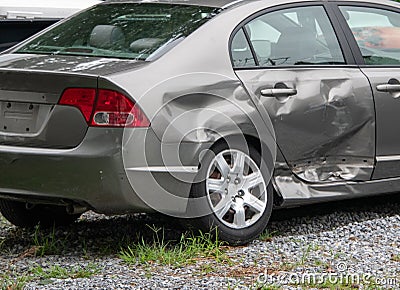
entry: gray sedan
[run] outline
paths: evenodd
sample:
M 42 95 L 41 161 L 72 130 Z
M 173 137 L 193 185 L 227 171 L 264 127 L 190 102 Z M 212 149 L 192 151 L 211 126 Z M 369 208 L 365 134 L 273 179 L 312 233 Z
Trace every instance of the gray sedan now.
M 288 0 L 232 1 L 226 0 L 118 1 L 106 1 L 75 15 L 0 54 L 0 212 L 13 224 L 24 227 L 71 223 L 87 210 L 108 214 L 159 212 L 188 221 L 202 231 L 216 231 L 219 237 L 231 244 L 244 244 L 255 238 L 266 228 L 272 209 L 398 191 L 400 187 L 400 72 L 400 4 L 390 1 L 306 1 Z

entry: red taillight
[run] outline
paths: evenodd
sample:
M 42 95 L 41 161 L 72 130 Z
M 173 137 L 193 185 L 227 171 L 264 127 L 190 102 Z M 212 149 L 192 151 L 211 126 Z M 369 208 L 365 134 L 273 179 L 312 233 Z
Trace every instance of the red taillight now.
M 90 126 L 111 127 L 147 127 L 151 125 L 148 119 L 139 107 L 132 101 L 121 93 L 115 91 L 103 89 L 96 90 L 94 89 L 85 89 L 71 88 L 64 91 L 59 104 L 75 106 L 80 109 L 86 120 Z M 91 102 L 89 102 L 89 92 L 93 97 Z
M 103 126 L 146 127 L 150 126 L 147 118 L 138 106 L 132 101 L 122 94 L 116 91 L 99 89 L 95 108 L 91 122 L 91 126 Z
M 77 107 L 82 113 L 86 121 L 89 122 L 93 110 L 93 106 L 95 101 L 96 95 L 96 89 L 84 88 L 70 88 L 65 90 L 59 102 L 59 104 L 63 105 L 67 105 Z

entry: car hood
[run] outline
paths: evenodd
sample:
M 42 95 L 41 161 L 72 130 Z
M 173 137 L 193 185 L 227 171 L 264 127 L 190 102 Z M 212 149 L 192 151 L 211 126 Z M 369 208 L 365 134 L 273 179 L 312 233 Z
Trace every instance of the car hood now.
M 65 72 L 92 75 L 98 75 L 102 76 L 136 68 L 146 65 L 149 62 L 134 60 L 127 60 L 112 58 L 91 57 L 81 56 L 49 55 L 16 54 L 5 54 L 0 56 L 0 68 L 10 69 L 40 71 Z

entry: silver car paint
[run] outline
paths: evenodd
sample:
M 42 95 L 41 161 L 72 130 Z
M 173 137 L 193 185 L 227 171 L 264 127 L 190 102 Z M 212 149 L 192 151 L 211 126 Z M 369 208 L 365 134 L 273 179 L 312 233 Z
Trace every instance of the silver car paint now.
M 324 132 L 325 139 L 319 141 L 327 148 L 320 148 L 319 154 L 310 154 L 312 160 L 307 160 L 307 156 L 298 155 L 306 151 L 300 150 L 292 153 L 294 161 L 302 161 L 306 164 L 312 161 L 309 171 L 314 169 L 317 161 L 326 166 L 326 170 L 322 170 L 321 175 L 326 175 L 325 179 L 329 181 L 333 178 L 337 180 L 368 180 L 371 176 L 374 163 L 375 138 L 373 102 L 371 93 L 368 89 L 368 79 L 357 69 L 344 70 L 339 68 L 332 70 L 326 69 L 326 82 L 330 84 L 324 88 L 327 90 L 323 96 L 316 90 L 320 88 L 320 83 L 311 83 L 309 87 L 304 87 L 305 96 L 312 95 L 320 106 L 320 111 L 329 106 L 334 109 L 333 119 L 326 121 L 334 124 L 330 132 Z M 188 87 L 200 93 L 204 92 L 202 88 L 191 83 L 199 79 L 191 72 L 199 71 L 205 74 L 219 74 L 235 79 L 236 72 L 232 68 L 227 46 L 214 44 L 218 41 L 227 45 L 236 23 L 250 16 L 256 11 L 261 10 L 261 0 L 256 2 L 227 11 L 224 16 L 217 17 L 202 27 L 174 49 L 173 53 L 164 56 L 155 62 L 139 70 L 136 78 L 141 86 L 134 84 L 134 90 L 140 96 L 147 95 L 149 88 L 156 87 L 167 80 L 187 74 L 194 76 Z M 138 98 L 141 107 L 145 109 L 146 113 L 153 117 L 152 113 L 155 109 L 162 108 L 165 104 L 164 98 L 159 97 L 155 100 L 154 95 L 163 95 L 163 91 L 156 94 L 152 94 L 152 98 Z M 350 103 L 360 105 L 362 112 L 356 111 L 357 120 L 347 120 L 348 116 L 340 111 L 344 106 L 335 106 L 334 102 Z M 285 113 L 289 115 L 294 114 L 298 110 L 304 110 L 304 106 L 288 106 L 277 104 L 274 110 L 268 110 L 272 119 L 277 118 L 281 111 L 286 109 Z M 130 90 L 130 79 L 124 74 L 118 74 L 107 78 Z M 162 140 L 166 122 L 159 122 L 163 125 L 158 129 L 157 115 L 152 122 L 157 136 Z M 302 198 L 303 194 L 292 196 L 279 189 L 280 183 L 276 182 L 276 186 L 284 199 Z M 210 128 L 210 124 L 198 123 L 191 124 L 192 128 Z M 219 28 L 218 33 L 209 35 L 209 28 L 212 24 Z M 334 150 L 339 157 L 323 160 L 321 155 L 331 156 Z M 340 92 L 335 99 L 322 97 L 330 95 L 330 91 Z M 306 73 L 310 79 L 320 74 L 320 70 Z M 184 153 L 196 157 L 192 166 L 196 165 L 198 153 L 187 151 Z M 336 85 L 332 85 L 333 79 L 337 78 L 338 72 L 343 75 Z M 306 180 L 301 165 L 300 170 L 294 171 Z M 337 149 L 330 142 L 335 142 L 340 135 L 340 142 Z M 180 91 L 172 93 L 168 91 L 165 95 L 180 96 Z M 147 79 L 147 75 L 153 71 L 157 71 L 157 75 Z M 185 140 L 185 136 L 176 135 L 176 141 Z M 221 132 L 221 128 L 216 128 L 220 122 L 214 122 L 215 130 Z M 282 78 L 287 77 L 287 71 L 282 71 Z M 310 144 L 307 150 L 312 151 L 314 144 Z M 354 96 L 365 96 L 360 100 L 356 100 Z M 231 88 L 232 84 L 226 83 L 226 88 Z M 229 99 L 231 94 L 225 93 L 225 97 Z M 227 134 L 241 134 L 237 132 L 227 132 Z M 271 74 L 277 74 L 280 70 L 275 70 Z M 258 72 L 247 72 L 256 76 Z M 315 136 L 322 132 L 315 130 Z M 368 146 L 365 146 L 365 140 L 369 140 Z M 173 110 L 171 111 L 171 120 L 174 116 Z M 264 7 L 272 6 L 271 2 Z M 354 106 L 355 111 L 361 109 Z M 314 182 L 322 181 L 318 178 Z M 256 104 L 258 99 L 253 99 Z M 268 138 L 264 141 L 268 144 Z M 358 83 L 354 86 L 353 81 Z M 186 52 L 191 50 L 192 54 Z M 292 125 L 297 121 L 293 120 Z M 344 118 L 338 122 L 339 118 Z M 220 57 L 212 57 L 216 55 Z
M 378 179 L 392 177 L 398 177 L 400 170 L 400 159 L 398 158 L 400 145 L 400 137 L 397 125 L 400 121 L 400 114 L 398 113 L 400 109 L 399 94 L 384 92 L 377 91 L 377 86 L 381 84 L 387 84 L 390 79 L 400 79 L 400 68 L 371 68 L 363 67 L 361 69 L 370 80 L 375 100 L 377 135 L 377 143 L 376 148 L 377 162 L 375 170 L 374 169 L 373 179 Z
M 373 99 L 367 78 L 362 74 L 358 68 L 336 68 L 287 69 L 264 69 L 240 70 L 236 72 L 253 94 L 253 98 L 260 101 L 267 111 L 273 123 L 277 139 L 277 143 L 290 167 L 291 171 L 300 178 L 306 181 L 315 183 L 342 180 L 370 180 L 374 165 L 375 143 L 375 116 Z M 279 82 L 285 83 L 289 87 L 297 89 L 297 94 L 282 101 L 276 98 L 264 97 L 260 94 L 261 89 L 272 88 Z
M 100 212 L 119 213 L 151 210 L 137 195 L 137 190 L 149 193 L 150 200 L 160 199 L 159 205 L 172 213 L 185 213 L 185 204 L 170 203 L 162 198 L 164 193 L 159 184 L 167 190 L 183 197 L 188 196 L 191 186 L 190 181 L 195 178 L 196 170 L 187 172 L 186 168 L 197 168 L 202 151 L 223 136 L 239 134 L 244 127 L 247 134 L 261 139 L 262 143 L 269 144 L 274 141 L 273 132 L 268 131 L 270 124 L 262 119 L 263 107 L 258 103 L 256 94 L 250 94 L 251 100 L 232 67 L 229 54 L 229 39 L 234 29 L 242 20 L 263 9 L 277 5 L 298 2 L 294 1 L 247 1 L 223 12 L 200 28 L 164 56 L 144 66 L 124 67 L 123 71 L 108 73 L 87 69 L 83 73 L 94 76 L 99 73 L 99 87 L 116 86 L 131 94 L 152 121 L 151 129 L 136 129 L 123 135 L 120 129 L 112 129 L 103 132 L 99 129 L 89 128 L 83 141 L 77 148 L 65 150 L 22 148 L 7 146 L 0 147 L 1 156 L 13 156 L 17 162 L 10 160 L 8 164 L 21 163 L 26 169 L 41 162 L 40 168 L 49 168 L 35 176 L 41 180 L 48 174 L 57 181 L 56 171 L 62 177 L 75 169 L 80 159 L 98 154 L 103 163 L 93 158 L 83 170 L 77 170 L 75 178 L 65 178 L 64 189 L 60 191 L 59 184 L 44 190 L 40 181 L 35 188 L 18 185 L 19 181 L 7 179 L 1 191 L 9 195 L 18 196 L 34 195 L 40 198 L 47 197 L 81 201 Z M 309 149 L 310 155 L 294 151 L 287 154 L 295 161 L 316 162 L 320 156 L 334 151 L 332 141 L 335 136 L 340 137 L 339 158 L 357 156 L 344 162 L 334 158 L 326 161 L 336 169 L 338 179 L 351 179 L 346 182 L 340 181 L 323 184 L 311 184 L 306 182 L 303 170 L 295 170 L 292 162 L 288 165 L 285 161 L 285 144 L 279 144 L 279 131 L 277 135 L 278 146 L 282 147 L 283 154 L 278 153 L 277 164 L 273 183 L 287 205 L 299 204 L 303 201 L 349 197 L 378 192 L 376 183 L 365 182 L 365 187 L 360 191 L 359 183 L 351 180 L 367 180 L 371 175 L 374 162 L 374 142 L 357 146 L 363 140 L 374 140 L 372 129 L 374 124 L 370 93 L 364 91 L 365 97 L 359 101 L 362 109 L 354 121 L 340 115 L 342 106 L 332 105 L 332 99 L 323 99 L 316 90 L 316 83 L 311 82 L 310 86 L 304 86 L 304 92 L 312 97 L 320 110 L 327 105 L 335 111 L 330 120 L 332 127 L 321 144 L 327 144 L 326 149 L 321 151 Z M 352 97 L 363 93 L 366 79 L 354 69 L 342 70 L 341 82 L 331 82 L 330 88 L 326 90 L 326 97 L 336 88 L 338 101 L 353 105 Z M 169 123 L 196 97 L 202 99 L 194 105 L 209 109 L 205 117 L 197 110 L 190 118 L 191 123 L 178 122 L 166 139 L 164 135 Z M 272 119 L 279 119 L 283 114 L 289 116 L 304 108 L 294 100 L 292 106 L 277 103 L 273 109 L 267 107 Z M 121 153 L 123 143 L 126 149 L 135 152 L 128 164 L 130 177 L 137 181 L 133 191 L 123 170 Z M 179 144 L 183 144 L 179 149 L 182 164 L 177 164 L 173 158 L 166 164 L 160 148 L 166 144 L 174 148 Z M 227 126 L 211 113 L 217 106 L 228 118 L 234 121 L 235 126 Z M 169 172 L 159 171 L 164 166 L 178 168 L 174 172 L 183 176 L 178 178 Z M 358 87 L 349 80 L 355 76 L 363 84 Z M 325 80 L 330 81 L 337 72 L 328 71 Z M 259 135 L 257 129 L 262 124 L 268 129 Z M 188 134 L 188 127 L 199 128 L 194 134 Z M 81 183 L 87 172 L 91 172 L 89 181 Z M 32 74 L 44 69 L 30 66 Z M 69 159 L 67 155 L 76 153 L 77 159 Z M 0 57 L 7 67 L 7 55 Z M 397 7 L 395 3 L 384 1 L 386 5 Z M 64 67 L 70 74 L 72 70 L 64 63 Z M 310 71 L 308 77 L 321 73 Z M 340 174 L 347 171 L 351 174 L 344 176 Z M 104 137 L 109 144 L 104 147 Z M 330 165 L 326 171 L 333 172 Z M 201 128 L 213 129 L 204 132 Z M 153 183 L 156 177 L 158 184 Z

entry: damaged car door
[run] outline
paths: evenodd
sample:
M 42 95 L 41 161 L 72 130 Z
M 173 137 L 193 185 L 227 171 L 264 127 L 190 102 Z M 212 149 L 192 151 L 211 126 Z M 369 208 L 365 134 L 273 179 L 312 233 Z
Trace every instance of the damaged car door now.
M 232 63 L 237 74 L 262 111 L 270 117 L 276 134 L 277 144 L 292 172 L 303 181 L 316 183 L 349 180 L 361 181 L 370 179 L 374 168 L 375 142 L 375 121 L 373 97 L 367 79 L 356 65 L 342 34 L 334 28 L 336 18 L 330 17 L 324 4 L 314 4 L 275 8 L 260 12 L 237 28 L 232 39 L 231 48 Z
M 339 15 L 343 16 L 344 28 L 348 33 L 348 38 L 359 61 L 361 69 L 365 74 L 369 78 L 375 99 L 377 135 L 376 156 L 377 161 L 373 176 L 373 179 L 396 177 L 400 176 L 400 136 L 398 127 L 400 122 L 400 29 L 400 16 L 398 8 L 372 4 L 365 5 L 359 4 L 347 3 L 339 6 L 340 10 Z

